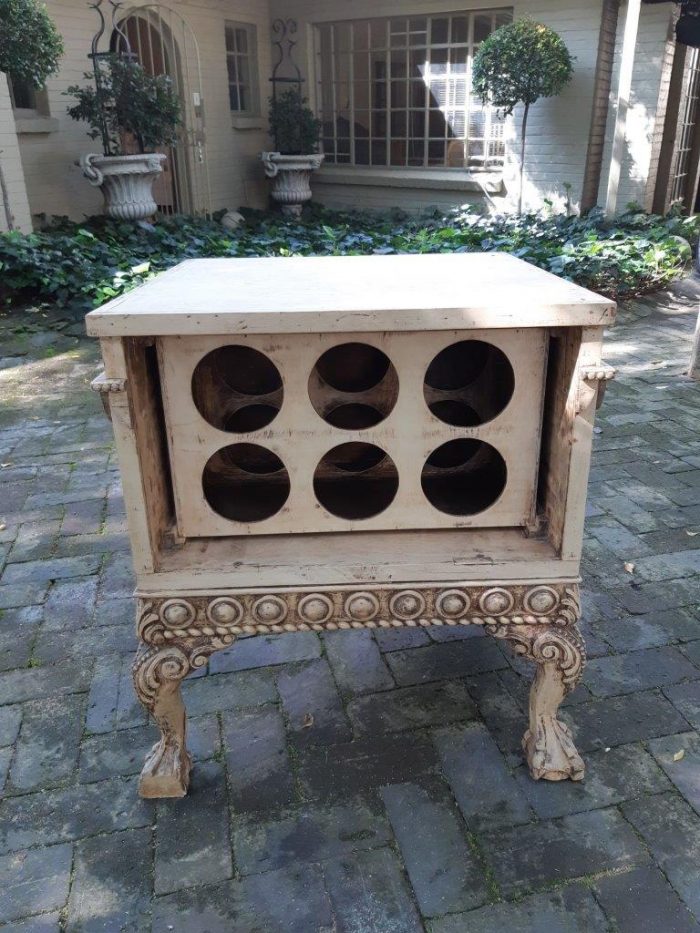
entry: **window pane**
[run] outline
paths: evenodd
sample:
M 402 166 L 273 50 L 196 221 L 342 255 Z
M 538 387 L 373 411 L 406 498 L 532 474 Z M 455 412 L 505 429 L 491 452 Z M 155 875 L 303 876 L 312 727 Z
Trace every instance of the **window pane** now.
M 474 20 L 474 41 L 477 42 L 483 41 L 492 32 L 492 18 L 490 14 L 486 15 L 475 15 Z
M 37 105 L 36 98 L 36 89 L 26 82 L 23 82 L 16 78 L 10 78 L 13 104 L 16 109 L 36 109 Z
M 248 51 L 248 35 L 245 29 L 240 28 L 235 30 L 235 35 L 238 52 L 247 53 Z
M 235 51 L 235 30 L 229 26 L 225 26 L 225 42 L 227 51 Z
M 373 111 L 371 117 L 371 135 L 377 137 L 385 135 L 387 122 L 386 119 L 386 113 L 383 111 Z
M 407 120 L 405 111 L 394 111 L 391 115 L 391 135 L 393 138 L 403 136 L 406 134 Z
M 407 104 L 407 86 L 405 82 L 401 81 L 395 81 L 391 83 L 391 106 L 395 108 L 401 107 L 405 108 Z
M 386 139 L 373 139 L 371 145 L 371 165 L 386 165 Z
M 355 145 L 355 163 L 361 165 L 369 165 L 369 139 L 357 139 L 356 136 Z
M 335 29 L 335 47 L 336 53 L 349 52 L 351 48 L 351 32 L 350 25 L 346 23 L 341 24 L 336 24 Z
M 227 61 L 228 79 L 230 83 L 235 83 L 238 79 L 238 72 L 237 61 L 235 56 L 228 56 Z
M 428 145 L 428 161 L 429 165 L 445 165 L 445 143 L 442 141 L 430 141 Z
M 246 83 L 249 83 L 249 67 L 247 58 L 242 56 L 238 56 L 238 69 L 239 81 Z
M 447 43 L 448 39 L 448 18 L 433 18 L 431 21 L 431 43 Z
M 355 82 L 360 81 L 368 81 L 370 76 L 369 73 L 369 57 L 367 52 L 356 52 L 353 57 L 353 77 Z
M 387 45 L 387 20 L 369 20 L 370 40 L 370 48 L 375 49 L 385 48 Z
M 426 94 L 427 90 L 424 81 L 411 81 L 409 87 L 409 106 L 414 107 L 424 107 L 426 103 Z
M 356 137 L 369 137 L 369 131 L 370 119 L 368 111 L 356 111 L 354 124 Z
M 431 110 L 429 114 L 429 137 L 444 137 L 445 134 L 446 124 L 445 118 L 442 112 L 438 110 Z
M 242 108 L 240 108 L 239 94 L 237 85 L 229 85 L 230 110 L 234 111 L 238 111 Z
M 360 22 L 354 24 L 353 31 L 353 46 L 355 50 L 365 50 L 369 48 L 369 22 Z
M 240 110 L 245 111 L 249 110 L 249 89 L 244 85 L 239 85 L 239 92 Z
M 452 24 L 451 43 L 466 43 L 468 40 L 468 17 L 459 16 L 459 17 L 452 17 Z

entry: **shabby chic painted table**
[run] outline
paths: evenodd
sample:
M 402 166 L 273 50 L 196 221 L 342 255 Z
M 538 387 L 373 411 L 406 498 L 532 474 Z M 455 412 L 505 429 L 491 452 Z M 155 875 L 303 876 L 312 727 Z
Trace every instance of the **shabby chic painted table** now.
M 206 259 L 187 261 L 87 315 L 88 333 L 100 338 L 105 369 L 94 382 L 112 419 L 123 484 L 137 585 L 137 628 L 140 645 L 133 668 L 137 695 L 162 732 L 140 775 L 140 793 L 147 798 L 185 795 L 191 769 L 180 681 L 242 635 L 342 629 L 477 625 L 537 664 L 523 749 L 533 778 L 581 780 L 585 770 L 568 728 L 556 717 L 559 704 L 580 678 L 586 652 L 579 631 L 579 563 L 595 407 L 612 372 L 601 361 L 602 332 L 616 311 L 612 302 L 503 253 L 305 258 Z

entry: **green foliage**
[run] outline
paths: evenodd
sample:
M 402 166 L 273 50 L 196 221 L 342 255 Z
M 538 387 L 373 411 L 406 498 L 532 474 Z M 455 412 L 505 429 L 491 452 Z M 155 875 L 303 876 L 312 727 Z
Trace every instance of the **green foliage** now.
M 99 87 L 95 87 L 93 73 L 85 73 L 84 77 L 93 83 L 86 87 L 70 86 L 65 93 L 77 98 L 78 103 L 68 109 L 68 114 L 77 121 L 86 121 L 90 127 L 89 136 L 94 139 L 102 136 L 103 126 L 107 135 L 106 155 L 121 154 L 125 136 L 134 136 L 141 152 L 154 150 L 161 146 L 172 145 L 176 142 L 176 131 L 181 122 L 180 103 L 168 75 L 150 76 L 140 64 L 113 54 L 101 64 Z
M 565 44 L 559 35 L 548 27 L 525 18 L 499 28 L 482 43 L 474 57 L 473 70 L 473 88 L 485 103 L 490 103 L 508 116 L 520 102 L 530 106 L 542 97 L 550 97 L 559 94 L 571 79 L 573 72 L 572 58 Z
M 274 139 L 277 151 L 283 154 L 307 154 L 316 152 L 322 123 L 314 117 L 311 110 L 306 104 L 306 100 L 297 88 L 291 88 L 274 98 L 269 98 L 269 117 L 270 133 Z
M 82 312 L 126 291 L 156 273 L 186 258 L 495 251 L 508 252 L 540 267 L 614 298 L 626 298 L 662 287 L 681 274 L 691 259 L 688 241 L 697 244 L 700 220 L 673 213 L 666 218 L 648 215 L 634 208 L 609 224 L 597 210 L 584 217 L 539 214 L 486 217 L 463 210 L 417 218 L 397 213 L 382 216 L 311 209 L 302 220 L 289 219 L 273 214 L 245 211 L 246 222 L 233 232 L 226 231 L 216 221 L 178 216 L 152 224 L 131 225 L 96 216 L 81 225 L 60 219 L 41 232 L 26 234 L 15 232 L 0 235 L 0 286 L 5 303 L 49 302 Z
M 38 88 L 43 86 L 47 78 L 58 70 L 58 62 L 64 51 L 62 39 L 50 18 L 44 5 L 32 0 L 0 0 L 0 72 L 6 72 L 16 79 Z

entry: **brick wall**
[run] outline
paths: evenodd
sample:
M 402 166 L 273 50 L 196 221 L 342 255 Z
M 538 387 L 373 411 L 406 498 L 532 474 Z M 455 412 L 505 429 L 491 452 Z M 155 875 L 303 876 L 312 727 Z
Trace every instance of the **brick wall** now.
M 24 177 L 16 133 L 15 123 L 6 76 L 0 72 L 0 158 L 8 191 L 11 210 L 16 228 L 25 231 L 32 229 Z M 7 222 L 4 209 L 0 201 L 0 231 L 7 230 Z

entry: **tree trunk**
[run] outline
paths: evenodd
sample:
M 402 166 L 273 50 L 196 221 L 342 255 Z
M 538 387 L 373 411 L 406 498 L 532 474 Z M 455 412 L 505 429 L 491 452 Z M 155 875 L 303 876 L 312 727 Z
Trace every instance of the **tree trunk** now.
M 9 198 L 9 194 L 1 159 L 2 152 L 0 150 L 0 187 L 7 228 L 10 232 L 15 229 L 14 221 L 14 217 L 12 212 Z
M 520 160 L 519 183 L 518 216 L 522 216 L 523 189 L 524 167 L 526 140 L 526 132 L 529 109 L 529 103 L 525 103 L 524 111 L 522 120 L 521 131 L 521 145 Z

